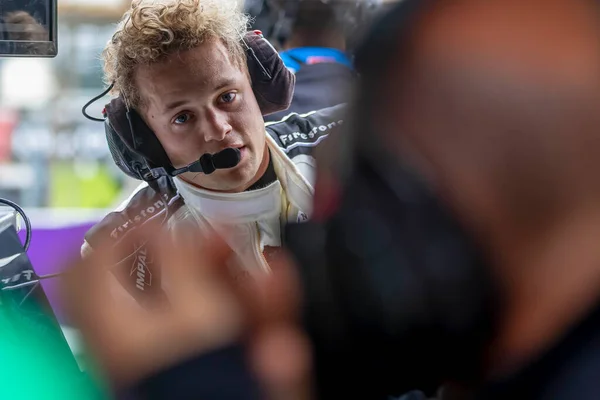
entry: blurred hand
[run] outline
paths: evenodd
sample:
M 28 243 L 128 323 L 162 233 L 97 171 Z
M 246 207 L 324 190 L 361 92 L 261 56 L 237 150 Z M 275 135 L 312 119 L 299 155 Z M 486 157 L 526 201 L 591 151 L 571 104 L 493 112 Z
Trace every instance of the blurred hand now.
M 87 259 L 76 263 L 64 280 L 62 290 L 64 306 L 73 322 L 81 332 L 93 358 L 116 385 L 128 385 L 155 372 L 243 339 L 249 344 L 248 360 L 269 399 L 301 400 L 310 398 L 310 350 L 306 339 L 296 323 L 299 299 L 293 267 L 285 254 L 271 264 L 274 273 L 259 282 L 255 281 L 249 286 L 236 285 L 225 264 L 233 252 L 218 238 L 200 240 L 192 231 L 180 236 L 188 239 L 175 243 L 170 234 L 152 233 L 164 279 L 170 283 L 166 289 L 167 304 L 150 313 L 133 302 L 121 300 L 127 296 L 125 289 L 116 284 L 109 268 L 124 257 L 108 244 L 101 246 Z M 131 243 L 138 243 L 148 238 L 150 232 L 139 231 L 131 234 L 127 240 Z
M 66 278 L 62 289 L 64 306 L 73 322 L 81 331 L 89 350 L 111 378 L 120 383 L 127 383 L 192 356 L 233 342 L 240 334 L 243 320 L 241 307 L 217 269 L 224 267 L 231 250 L 215 239 L 212 243 L 199 242 L 192 246 L 190 242 L 176 244 L 167 234 L 154 232 L 154 242 L 162 245 L 152 247 L 163 269 L 164 279 L 169 281 L 172 289 L 167 293 L 168 303 L 151 312 L 141 308 L 136 302 L 122 300 L 130 297 L 110 272 L 110 268 L 123 258 L 123 254 L 108 244 L 99 246 L 90 257 L 74 266 Z M 139 243 L 148 239 L 152 233 L 140 231 L 133 234 L 127 239 L 129 243 Z

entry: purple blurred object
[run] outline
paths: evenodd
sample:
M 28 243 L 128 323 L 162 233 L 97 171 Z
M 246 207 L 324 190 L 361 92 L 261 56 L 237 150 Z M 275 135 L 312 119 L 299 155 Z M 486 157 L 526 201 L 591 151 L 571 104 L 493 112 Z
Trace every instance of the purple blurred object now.
M 27 253 L 30 259 L 34 269 L 38 275 L 46 275 L 61 272 L 69 265 L 69 261 L 79 256 L 80 247 L 81 247 L 85 233 L 94 225 L 94 221 L 85 223 L 51 228 L 33 228 L 30 247 Z M 58 306 L 58 278 L 53 278 L 42 281 L 43 288 L 56 315 L 60 323 L 66 323 L 64 312 Z M 25 230 L 21 229 L 19 233 L 20 238 L 24 243 L 25 237 Z

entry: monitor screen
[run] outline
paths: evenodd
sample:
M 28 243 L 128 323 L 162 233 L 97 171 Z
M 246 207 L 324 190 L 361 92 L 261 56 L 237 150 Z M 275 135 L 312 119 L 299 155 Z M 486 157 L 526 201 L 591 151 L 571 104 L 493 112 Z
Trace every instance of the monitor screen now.
M 56 23 L 57 8 L 56 4 L 57 0 L 0 0 L 0 56 L 35 57 L 55 57 L 57 52 Z
M 12 221 L 11 215 L 5 212 L 0 218 L 0 324 L 1 328 L 0 341 L 12 338 L 12 342 L 27 346 L 27 341 L 23 336 L 23 332 L 27 332 L 30 338 L 40 338 L 53 347 L 53 350 L 60 360 L 62 366 L 70 369 L 74 372 L 79 371 L 79 366 L 43 289 L 37 278 L 36 274 L 29 258 L 23 248 Z

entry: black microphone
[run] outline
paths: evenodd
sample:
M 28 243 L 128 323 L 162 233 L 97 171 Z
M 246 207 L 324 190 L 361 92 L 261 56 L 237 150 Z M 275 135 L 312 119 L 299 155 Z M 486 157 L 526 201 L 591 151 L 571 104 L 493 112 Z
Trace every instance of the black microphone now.
M 207 153 L 203 155 L 196 161 L 182 168 L 177 169 L 170 174 L 173 177 L 186 172 L 194 172 L 203 173 L 207 175 L 212 173 L 217 169 L 225 169 L 232 168 L 239 164 L 241 157 L 241 153 L 239 149 L 235 148 L 227 148 L 215 154 Z

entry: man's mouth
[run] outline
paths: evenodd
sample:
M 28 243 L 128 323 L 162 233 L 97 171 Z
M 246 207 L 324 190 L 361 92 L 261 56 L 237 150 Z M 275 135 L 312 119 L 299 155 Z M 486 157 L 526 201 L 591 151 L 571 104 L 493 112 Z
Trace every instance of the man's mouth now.
M 247 152 L 247 148 L 246 146 L 242 146 L 237 149 L 240 151 L 240 162 L 243 161 Z
M 246 147 L 245 145 L 241 144 L 234 144 L 222 148 L 217 151 L 211 154 L 215 154 L 228 148 L 232 148 L 241 150 Z

